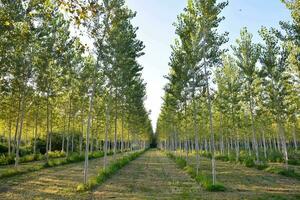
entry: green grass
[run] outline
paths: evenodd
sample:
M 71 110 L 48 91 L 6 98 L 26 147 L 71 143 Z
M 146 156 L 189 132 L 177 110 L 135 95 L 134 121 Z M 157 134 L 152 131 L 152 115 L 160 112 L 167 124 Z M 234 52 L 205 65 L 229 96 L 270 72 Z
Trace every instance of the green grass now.
M 133 160 L 134 160 L 146 151 L 147 150 L 143 150 L 143 151 L 136 152 L 125 156 L 119 159 L 118 159 L 111 164 L 105 169 L 100 170 L 99 174 L 97 176 L 90 179 L 87 184 L 79 184 L 76 189 L 78 192 L 82 192 L 86 191 L 91 190 L 97 186 L 101 185 L 104 182 L 112 176 L 119 170 Z
M 5 178 L 14 176 L 31 172 L 40 170 L 42 169 L 54 167 L 68 164 L 80 162 L 84 161 L 85 158 L 84 155 L 80 155 L 79 153 L 73 153 L 68 157 L 64 159 L 58 159 L 60 158 L 55 159 L 51 159 L 47 162 L 41 165 L 33 166 L 29 168 L 23 169 L 14 168 L 10 168 L 5 170 L 0 174 L 0 178 Z M 92 159 L 100 158 L 104 156 L 104 153 L 102 152 L 92 152 L 90 154 L 89 152 L 89 157 L 90 161 Z M 51 154 L 52 158 L 54 158 L 58 156 L 59 157 L 64 155 L 66 154 L 62 154 L 55 152 Z M 112 152 L 108 152 L 108 155 L 112 155 L 114 153 Z M 49 156 L 50 158 L 50 153 Z M 32 158 L 31 156 L 30 159 Z
M 206 174 L 202 173 L 197 175 L 196 168 L 195 170 L 192 166 L 188 165 L 185 159 L 180 157 L 177 157 L 173 154 L 169 152 L 168 151 L 167 156 L 170 158 L 175 161 L 175 162 L 179 168 L 184 169 L 184 171 L 188 173 L 192 178 L 196 180 L 196 182 L 200 184 L 205 190 L 212 192 L 226 191 L 226 189 L 224 185 L 220 183 L 213 184 L 212 181 Z M 208 156 L 209 158 L 209 155 Z
M 8 169 L 2 173 L 0 174 L 0 178 L 6 178 L 18 175 L 27 173 L 36 171 L 40 170 L 44 168 L 43 166 L 33 166 L 33 167 L 25 169 L 21 170 L 23 169 L 12 168 Z
M 294 178 L 298 180 L 300 180 L 300 174 L 296 173 L 295 171 L 291 169 L 287 169 L 276 167 L 269 167 L 265 169 L 265 171 L 281 175 L 288 177 Z
M 39 153 L 35 154 L 30 154 L 20 157 L 19 162 L 20 163 L 26 163 L 36 161 L 44 160 L 46 159 L 46 155 L 43 155 Z M 15 155 L 6 156 L 2 154 L 0 157 L 0 165 L 7 165 L 14 164 L 15 162 Z M 50 158 L 61 158 L 66 156 L 65 152 L 58 151 L 54 151 L 52 152 L 48 152 L 49 159 Z

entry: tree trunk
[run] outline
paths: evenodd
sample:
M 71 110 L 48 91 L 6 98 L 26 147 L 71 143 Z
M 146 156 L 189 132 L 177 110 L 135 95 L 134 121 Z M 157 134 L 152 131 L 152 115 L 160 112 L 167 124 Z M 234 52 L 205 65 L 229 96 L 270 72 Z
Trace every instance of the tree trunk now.
M 285 166 L 288 170 L 288 154 L 287 149 L 285 136 L 284 129 L 282 122 L 280 122 L 279 119 L 277 123 L 278 127 L 278 131 L 280 136 L 282 148 L 282 151 L 284 155 L 285 165 Z
M 11 153 L 11 140 L 12 126 L 12 122 L 10 118 L 9 123 L 9 130 L 8 134 L 9 132 L 8 139 L 8 154 L 10 157 Z
M 36 154 L 36 146 L 37 140 L 38 126 L 38 112 L 37 110 L 35 117 L 35 125 L 34 136 L 34 140 L 33 153 Z
M 49 92 L 47 92 L 47 100 L 46 98 L 47 102 L 47 106 L 46 110 L 47 108 L 46 119 L 47 117 L 46 122 L 46 156 L 47 162 L 49 161 L 49 157 L 48 152 L 49 148 L 48 150 L 49 146 L 49 131 L 50 133 L 49 128 L 49 114 L 50 110 L 49 105 Z
M 264 154 L 265 160 L 267 158 L 267 154 L 266 143 L 265 136 L 265 132 L 266 131 L 262 130 L 262 138 L 263 136 L 262 140 L 263 138 L 263 144 Z
M 104 162 L 103 166 L 104 164 L 103 168 L 105 171 L 107 163 L 107 159 L 108 143 L 108 136 L 110 124 L 110 116 L 109 105 L 110 105 L 108 101 L 107 103 L 105 112 L 106 114 L 106 123 L 105 134 L 104 149 Z
M 17 141 L 17 137 L 19 129 L 20 114 L 21 106 L 21 99 L 19 99 L 18 104 L 17 118 L 16 121 L 15 131 L 13 143 L 12 153 L 15 154 L 16 152 Z
M 122 125 L 121 130 L 121 152 L 125 151 L 124 150 L 124 110 L 122 105 L 122 120 L 121 124 L 122 122 L 121 127 Z
M 254 115 L 253 110 L 253 98 L 252 91 L 253 90 L 249 89 L 250 93 L 250 97 L 248 98 L 250 98 L 249 103 L 250 107 L 251 123 L 252 136 L 253 144 L 255 151 L 256 157 L 256 161 L 259 162 L 259 155 L 258 146 L 256 138 L 256 132 L 254 123 L 255 123 Z
M 292 132 L 294 145 L 295 150 L 296 152 L 298 148 L 296 134 L 296 123 L 295 121 Z
M 75 131 L 74 122 L 74 118 L 72 121 L 72 130 L 73 128 L 71 139 L 71 151 L 73 154 L 74 150 L 74 129 Z
M 84 171 L 84 184 L 87 184 L 88 173 L 88 169 L 89 151 L 89 144 L 91 124 L 92 114 L 93 106 L 93 102 L 95 86 L 95 80 L 93 80 L 93 86 L 90 98 L 89 104 L 88 119 L 87 126 L 86 139 L 85 154 Z
M 118 117 L 118 100 L 117 102 L 118 96 L 118 92 L 116 88 L 116 94 L 115 107 L 115 111 L 114 126 L 114 152 L 113 156 L 115 160 L 117 149 L 117 130 L 118 126 L 117 128 L 118 122 L 117 123 Z
M 213 185 L 215 185 L 216 181 L 216 171 L 215 154 L 214 156 L 215 149 L 214 140 L 213 123 L 212 112 L 211 103 L 210 92 L 208 76 L 207 72 L 207 68 L 206 63 L 204 67 L 205 72 L 206 82 L 206 86 L 208 102 L 209 119 L 209 123 L 211 138 L 211 150 L 212 160 L 211 158 L 212 166 L 212 173 Z M 205 61 L 204 62 L 205 64 Z
M 70 134 L 71 120 L 71 113 L 72 107 L 71 100 L 71 96 L 69 96 L 69 107 L 68 118 L 67 133 L 66 140 L 67 138 L 66 151 L 66 157 L 70 156 L 69 155 L 69 138 Z
M 21 113 L 20 124 L 19 132 L 18 136 L 17 141 L 16 153 L 15 166 L 18 166 L 19 162 L 19 152 L 21 140 L 23 125 L 24 118 L 25 112 L 25 99 L 24 95 L 22 95 L 21 100 L 21 111 L 20 109 Z
M 52 110 L 51 108 L 50 115 L 50 126 L 49 141 L 49 150 L 51 153 L 52 149 L 52 134 L 53 130 L 52 126 L 53 128 L 52 123 Z

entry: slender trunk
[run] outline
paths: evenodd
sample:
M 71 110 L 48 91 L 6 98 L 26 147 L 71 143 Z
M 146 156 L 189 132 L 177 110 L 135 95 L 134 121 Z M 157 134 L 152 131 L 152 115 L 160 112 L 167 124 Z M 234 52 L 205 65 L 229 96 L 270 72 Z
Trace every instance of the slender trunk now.
M 222 125 L 223 127 L 222 122 L 222 113 L 220 113 L 220 136 L 221 134 L 220 143 L 220 148 L 222 156 L 224 153 L 224 142 L 223 133 L 223 129 Z
M 285 136 L 284 129 L 282 122 L 279 119 L 277 123 L 278 127 L 278 131 L 280 136 L 282 148 L 282 151 L 284 155 L 285 165 L 285 166 L 288 170 L 288 154 L 287 149 Z
M 9 123 L 9 130 L 8 134 L 9 132 L 8 141 L 8 154 L 10 157 L 11 153 L 11 140 L 12 126 L 12 122 L 10 118 Z
M 239 160 L 239 154 L 240 150 L 238 149 L 240 149 L 239 144 L 239 137 L 237 136 L 235 144 L 236 154 L 236 162 L 240 161 Z
M 263 138 L 263 144 L 264 154 L 265 160 L 267 158 L 267 154 L 266 143 L 265 136 L 265 132 L 266 131 L 262 130 L 262 138 L 263 136 L 262 140 Z
M 127 150 L 129 151 L 130 148 L 130 133 L 129 133 L 129 129 L 128 129 L 128 131 L 127 131 L 127 143 L 128 145 L 127 145 Z M 128 127 L 129 128 L 129 127 Z
M 83 141 L 84 127 L 84 118 L 82 113 L 82 119 L 81 128 L 81 132 L 79 140 L 79 147 L 80 155 L 82 155 L 82 151 Z
M 25 99 L 24 95 L 22 95 L 21 100 L 21 110 L 20 110 L 21 112 L 20 125 L 17 141 L 16 153 L 15 166 L 18 166 L 19 160 L 19 152 L 21 140 L 23 125 L 24 118 L 25 112 Z
M 106 106 L 106 111 L 105 109 L 106 117 L 106 123 L 105 134 L 104 149 L 104 167 L 103 165 L 104 170 L 106 169 L 107 161 L 107 156 L 108 144 L 108 140 L 109 126 L 110 120 L 109 105 L 109 101 Z
M 227 141 L 227 155 L 230 156 L 230 145 L 228 137 L 226 141 Z
M 298 148 L 296 134 L 296 123 L 295 121 L 292 132 L 294 145 L 295 150 L 296 152 Z
M 35 115 L 35 123 L 34 138 L 34 142 L 33 153 L 36 154 L 36 145 L 37 141 L 38 127 L 38 110 Z
M 21 106 L 21 99 L 19 99 L 18 103 L 18 107 L 17 116 L 15 130 L 13 145 L 12 153 L 14 154 L 16 153 L 17 137 L 19 129 L 20 114 Z
M 215 148 L 214 141 L 213 124 L 212 112 L 211 103 L 210 92 L 208 76 L 207 71 L 207 66 L 205 65 L 204 67 L 206 79 L 206 84 L 207 94 L 208 102 L 209 118 L 209 122 L 211 138 L 211 150 L 212 160 L 211 158 L 212 166 L 212 172 L 213 186 L 216 182 L 216 171 L 215 154 L 214 156 Z
M 47 161 L 49 160 L 48 149 L 49 151 L 48 147 L 49 149 L 49 131 L 50 133 L 49 128 L 49 111 L 50 113 L 49 104 L 49 90 L 47 93 L 47 97 L 46 99 L 47 103 L 46 110 L 47 108 L 46 119 L 47 117 L 46 122 L 46 157 Z
M 122 105 L 122 120 L 121 124 L 122 122 L 121 127 L 121 152 L 125 151 L 124 150 L 124 110 Z
M 279 152 L 282 152 L 280 144 L 280 140 L 279 131 L 278 131 L 276 136 L 277 136 L 276 140 L 277 148 Z
M 196 173 L 198 176 L 199 172 L 200 162 L 199 143 L 199 139 L 198 128 L 197 115 L 198 111 L 196 103 L 194 97 L 193 100 L 193 106 L 194 114 L 193 112 L 194 116 L 193 115 L 194 119 L 194 131 L 195 141 L 196 157 Z
M 51 108 L 50 115 L 50 126 L 49 141 L 49 150 L 51 153 L 52 149 L 52 135 L 53 131 L 52 120 L 53 116 L 52 118 L 52 110 Z
M 62 136 L 62 142 L 61 151 L 64 152 L 65 143 L 65 139 L 66 125 L 67 111 L 67 109 L 65 109 L 64 120 L 63 124 L 64 122 L 64 126 Z
M 185 144 L 186 158 L 187 163 L 188 161 L 188 139 L 185 140 Z
M 250 92 L 250 103 L 249 101 L 250 107 L 251 123 L 252 137 L 253 143 L 252 145 L 254 146 L 256 157 L 256 161 L 259 162 L 259 155 L 258 146 L 256 138 L 256 132 L 254 123 L 255 123 L 254 115 L 253 110 L 253 99 L 252 90 L 250 89 L 249 88 Z
M 117 149 L 117 131 L 118 121 L 117 123 L 118 117 L 118 100 L 117 102 L 118 96 L 118 91 L 116 87 L 116 92 L 115 96 L 116 94 L 115 98 L 116 96 L 115 105 L 115 110 L 114 125 L 114 152 L 113 154 L 114 160 L 116 155 Z
M 72 128 L 73 132 L 72 130 L 71 144 L 71 151 L 73 154 L 74 150 L 74 129 L 75 131 L 74 122 L 74 118 L 72 121 Z
M 84 171 L 84 184 L 86 184 L 88 180 L 88 169 L 89 151 L 89 145 L 91 124 L 92 114 L 93 106 L 93 102 L 95 86 L 95 80 L 93 80 L 93 86 L 91 94 L 89 103 L 88 120 L 87 124 L 86 139 L 85 154 Z
M 69 96 L 69 107 L 68 118 L 67 133 L 66 140 L 67 138 L 66 151 L 66 157 L 68 157 L 69 153 L 69 138 L 70 134 L 71 118 L 71 113 L 72 107 L 71 100 L 71 96 Z

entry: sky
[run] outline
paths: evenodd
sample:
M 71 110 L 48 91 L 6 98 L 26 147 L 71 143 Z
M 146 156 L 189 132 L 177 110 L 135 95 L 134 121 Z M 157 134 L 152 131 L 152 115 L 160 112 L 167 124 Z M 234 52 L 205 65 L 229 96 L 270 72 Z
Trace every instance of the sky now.
M 161 106 L 163 102 L 162 97 L 164 94 L 163 88 L 167 82 L 164 76 L 168 74 L 169 70 L 168 62 L 171 54 L 171 49 L 170 45 L 173 44 L 175 37 L 175 28 L 172 24 L 177 21 L 177 16 L 181 13 L 186 5 L 187 0 L 126 0 L 127 6 L 138 14 L 133 21 L 134 25 L 139 27 L 138 34 L 138 38 L 143 41 L 146 47 L 144 51 L 145 55 L 139 59 L 139 63 L 144 67 L 143 73 L 143 77 L 147 85 L 147 99 L 145 103 L 146 108 L 151 111 L 151 117 L 153 128 L 155 129 Z M 220 24 L 219 33 L 229 32 L 229 42 L 223 46 L 230 49 L 230 45 L 234 44 L 239 35 L 241 28 L 246 26 L 253 36 L 255 42 L 261 41 L 257 31 L 263 26 L 279 28 L 279 21 L 290 21 L 291 19 L 289 10 L 282 4 L 280 0 L 229 0 L 229 5 L 223 10 L 222 14 L 226 19 Z

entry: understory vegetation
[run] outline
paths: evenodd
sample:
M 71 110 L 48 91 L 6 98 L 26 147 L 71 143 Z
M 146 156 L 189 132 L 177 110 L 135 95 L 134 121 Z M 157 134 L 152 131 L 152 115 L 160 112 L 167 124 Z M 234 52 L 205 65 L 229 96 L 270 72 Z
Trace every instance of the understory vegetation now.
M 20 167 L 16 168 L 9 168 L 5 169 L 0 172 L 0 178 L 5 178 L 13 176 L 27 173 L 36 171 L 47 168 L 59 166 L 74 163 L 81 162 L 85 160 L 85 156 L 78 153 L 73 153 L 71 154 L 67 157 L 64 156 L 64 153 L 58 152 L 51 152 L 51 157 L 49 154 L 49 157 L 53 158 L 41 164 L 32 164 L 32 167 L 28 168 L 24 168 Z M 89 160 L 104 157 L 104 152 L 102 151 L 96 151 L 94 152 L 90 152 L 89 155 Z M 107 155 L 112 155 L 114 154 L 112 151 L 107 153 Z M 120 152 L 119 152 L 117 153 L 122 153 Z M 33 160 L 28 161 L 29 162 Z
M 217 183 L 213 184 L 212 180 L 209 178 L 208 174 L 200 173 L 195 170 L 196 169 L 189 165 L 188 165 L 186 160 L 184 158 L 177 156 L 172 153 L 169 152 L 167 153 L 168 157 L 169 157 L 176 162 L 177 166 L 182 169 L 190 175 L 197 183 L 201 184 L 202 187 L 208 191 L 215 192 L 221 191 L 225 191 L 226 189 L 223 184 L 219 183 Z

